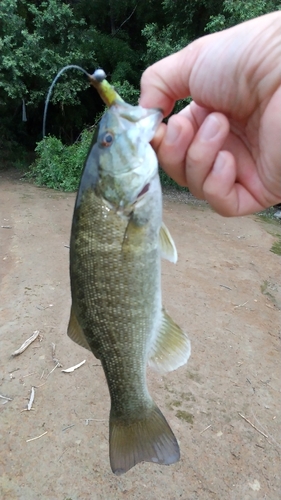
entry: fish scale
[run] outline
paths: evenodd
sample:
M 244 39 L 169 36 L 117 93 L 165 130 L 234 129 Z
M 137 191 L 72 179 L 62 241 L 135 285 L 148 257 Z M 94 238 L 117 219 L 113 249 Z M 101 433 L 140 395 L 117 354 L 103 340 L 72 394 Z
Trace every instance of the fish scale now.
M 78 210 L 76 223 L 72 234 L 70 255 L 71 263 L 71 277 L 73 285 L 73 295 L 79 297 L 73 306 L 87 313 L 83 316 L 83 327 L 85 335 L 90 345 L 94 345 L 96 350 L 111 348 L 116 333 L 122 326 L 124 339 L 122 348 L 132 352 L 135 343 L 139 346 L 142 338 L 143 348 L 143 358 L 146 354 L 147 331 L 153 321 L 154 312 L 158 304 L 154 304 L 150 297 L 155 287 L 155 277 L 160 274 L 160 261 L 157 270 L 156 261 L 158 250 L 158 235 L 160 227 L 160 218 L 155 229 L 155 249 L 151 251 L 152 243 L 149 239 L 149 251 L 146 250 L 147 246 L 143 234 L 141 238 L 142 246 L 129 244 L 124 237 L 130 219 L 116 216 L 115 211 L 106 207 L 103 201 L 99 200 L 94 193 L 89 193 Z M 100 322 L 105 323 L 106 333 L 100 330 Z M 73 247 L 76 258 L 72 259 Z M 134 335 L 135 330 L 139 335 Z M 93 330 L 95 330 L 93 342 Z M 101 336 L 100 345 L 98 340 Z

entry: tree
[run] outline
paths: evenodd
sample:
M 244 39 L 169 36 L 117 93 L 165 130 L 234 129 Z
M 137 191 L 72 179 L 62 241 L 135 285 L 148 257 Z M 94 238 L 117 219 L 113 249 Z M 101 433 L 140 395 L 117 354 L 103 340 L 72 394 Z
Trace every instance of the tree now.
M 124 99 L 133 103 L 137 102 L 141 74 L 148 65 L 186 45 L 199 36 L 226 28 L 255 16 L 280 8 L 280 4 L 275 0 L 210 0 L 88 0 L 0 0 L 0 110 L 0 132 L 2 139 L 14 139 L 32 148 L 41 137 L 43 108 L 48 89 L 57 72 L 65 65 L 76 64 L 84 67 L 90 73 L 97 67 L 102 67 L 113 84 L 117 86 Z M 47 131 L 70 143 L 78 136 L 83 127 L 94 122 L 96 114 L 102 110 L 103 106 L 95 90 L 90 88 L 83 75 L 72 71 L 59 79 L 52 95 L 47 124 Z M 28 122 L 21 122 L 23 101 L 26 107 Z M 185 104 L 180 102 L 177 109 Z
M 281 5 L 279 1 L 273 0 L 250 0 L 246 1 L 236 0 L 223 0 L 220 12 L 216 15 L 211 15 L 208 23 L 206 24 L 205 31 L 210 33 L 220 31 L 231 27 L 242 22 L 252 19 L 273 11 L 281 9 Z

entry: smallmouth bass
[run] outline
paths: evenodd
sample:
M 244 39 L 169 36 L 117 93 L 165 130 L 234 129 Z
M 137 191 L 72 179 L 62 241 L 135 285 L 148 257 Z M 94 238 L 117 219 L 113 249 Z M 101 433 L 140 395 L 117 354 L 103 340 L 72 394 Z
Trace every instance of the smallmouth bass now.
M 180 453 L 178 443 L 168 423 L 148 392 L 146 380 L 146 363 L 161 372 L 173 370 L 186 363 L 190 353 L 190 343 L 185 333 L 175 324 L 162 307 L 161 296 L 161 256 L 175 263 L 177 259 L 177 252 L 169 231 L 162 222 L 162 196 L 159 178 L 157 157 L 149 143 L 162 119 L 160 110 L 132 106 L 116 98 L 103 116 L 87 157 L 76 200 L 73 218 L 70 247 L 70 271 L 72 303 L 68 332 L 69 337 L 78 344 L 92 351 L 101 362 L 107 379 L 111 400 L 109 432 L 110 463 L 113 472 L 118 475 L 125 473 L 139 462 L 144 461 L 168 465 L 179 461 Z

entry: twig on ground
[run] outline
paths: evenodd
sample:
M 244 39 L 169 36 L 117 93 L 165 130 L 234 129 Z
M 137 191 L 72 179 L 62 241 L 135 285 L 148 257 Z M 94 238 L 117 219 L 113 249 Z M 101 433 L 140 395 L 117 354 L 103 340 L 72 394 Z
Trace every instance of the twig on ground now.
M 89 421 L 104 422 L 107 420 L 105 419 L 101 419 L 91 418 L 87 418 L 89 419 L 85 419 L 85 425 L 89 425 Z
M 270 434 L 268 432 L 268 443 L 272 445 L 273 445 L 273 443 L 278 447 L 280 450 L 281 448 L 281 444 L 277 442 L 275 438 Z M 258 419 L 254 414 L 252 410 L 252 412 L 253 416 L 258 423 L 259 426 L 262 427 L 263 427 L 261 423 L 260 423 Z M 274 416 L 273 419 L 275 418 Z M 272 444 L 272 440 L 273 442 Z
M 55 343 L 53 343 L 51 344 L 52 348 L 52 358 L 55 364 L 56 364 L 60 367 L 62 367 L 63 366 L 55 356 L 55 353 L 56 347 Z
M 60 371 L 67 373 L 68 373 L 72 372 L 81 366 L 87 361 L 85 360 L 84 360 L 78 364 L 71 367 L 67 369 L 63 370 Z
M 48 431 L 45 431 L 44 433 L 36 437 L 26 440 L 26 442 L 28 442 L 36 440 L 42 437 L 47 434 Z
M 74 424 L 72 424 L 62 429 L 62 431 L 64 431 L 76 425 Z
M 34 331 L 34 332 L 21 346 L 21 347 L 12 353 L 12 356 L 16 356 L 20 354 L 25 351 L 28 346 L 34 341 L 36 340 L 39 335 L 39 331 Z
M 260 379 L 259 378 L 260 382 L 261 382 L 272 389 L 277 392 L 281 392 L 279 390 L 275 388 L 271 385 L 270 386 L 269 382 L 271 379 L 268 380 L 268 381 L 264 381 Z
M 36 372 L 31 372 L 33 373 L 30 373 L 21 377 L 22 379 L 30 376 L 34 374 Z
M 232 290 L 230 287 L 222 284 L 218 285 L 229 290 Z
M 55 366 L 48 374 L 46 378 L 47 379 L 54 370 L 59 366 L 60 366 L 60 365 L 59 361 Z
M 66 448 L 61 455 L 58 460 L 59 461 L 67 450 L 67 448 Z
M 227 328 L 224 329 L 226 330 L 233 334 L 234 335 L 236 335 L 234 332 Z
M 238 411 L 239 416 L 252 426 L 254 429 L 266 438 L 268 439 L 268 436 L 260 430 L 250 421 L 244 416 L 240 413 Z
M 12 401 L 12 398 L 7 397 L 0 394 L 0 398 L 4 399 L 8 401 Z
M 4 396 L 0 394 L 0 398 L 12 401 L 12 399 L 8 397 Z
M 200 436 L 201 435 L 207 430 L 211 427 L 212 427 L 212 424 L 209 425 L 204 429 L 200 432 Z
M 241 304 L 234 306 L 234 309 L 245 306 L 249 301 L 244 302 L 243 304 Z
M 37 386 L 34 386 L 34 388 L 39 388 L 47 383 L 47 379 L 45 382 Z
M 33 388 L 32 386 L 31 391 L 30 399 L 27 406 L 27 410 L 30 411 L 32 407 L 34 401 L 35 393 L 34 386 Z

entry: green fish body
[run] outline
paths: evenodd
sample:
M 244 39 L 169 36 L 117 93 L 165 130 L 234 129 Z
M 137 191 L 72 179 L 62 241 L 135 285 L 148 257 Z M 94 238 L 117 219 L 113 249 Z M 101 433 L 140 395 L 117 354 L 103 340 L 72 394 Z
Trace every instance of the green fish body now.
M 70 248 L 70 270 L 72 303 L 68 334 L 74 341 L 92 351 L 101 362 L 107 379 L 111 400 L 109 432 L 110 458 L 111 467 L 115 474 L 122 474 L 141 461 L 148 461 L 167 465 L 178 461 L 180 455 L 177 440 L 163 415 L 152 399 L 147 389 L 146 376 L 146 363 L 163 372 L 175 369 L 186 362 L 190 353 L 190 344 L 187 337 L 162 308 L 161 297 L 161 255 L 175 262 L 177 257 L 175 246 L 167 229 L 162 222 L 162 198 L 158 172 L 157 158 L 149 143 L 163 115 L 157 110 L 147 110 L 120 102 L 110 107 L 102 118 L 96 140 L 91 147 L 82 176 L 74 210 Z

